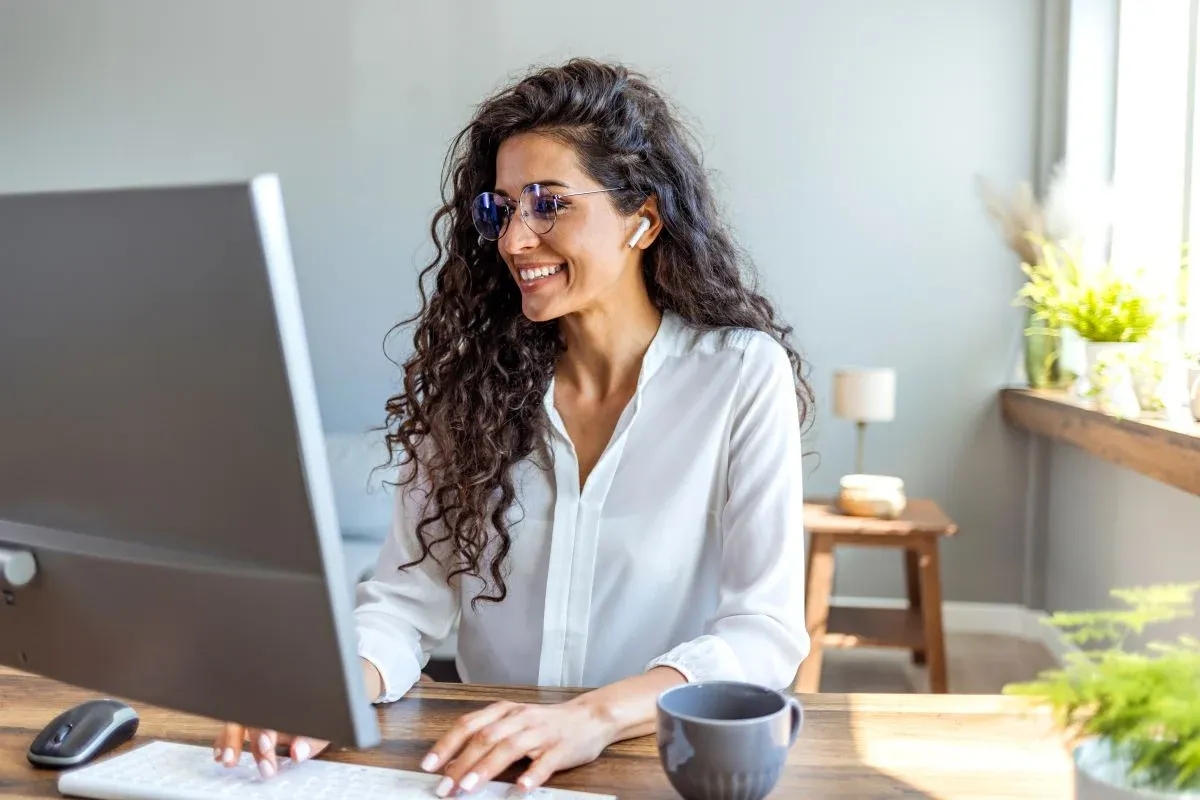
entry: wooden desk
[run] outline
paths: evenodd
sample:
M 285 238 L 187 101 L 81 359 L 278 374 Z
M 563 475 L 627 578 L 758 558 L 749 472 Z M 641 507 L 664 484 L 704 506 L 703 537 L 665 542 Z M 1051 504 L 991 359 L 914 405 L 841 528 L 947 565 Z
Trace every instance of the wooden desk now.
M 806 726 L 789 757 L 788 768 L 772 797 L 779 798 L 990 798 L 1070 798 L 1073 780 L 1068 755 L 1041 712 L 1029 710 L 1022 700 L 999 695 L 805 695 Z M 573 696 L 572 690 L 495 688 L 449 684 L 421 684 L 404 700 L 380 709 L 384 744 L 369 751 L 344 750 L 323 754 L 321 758 L 414 770 L 427 748 L 458 716 L 500 697 L 525 702 L 557 702 Z M 97 695 L 93 693 L 0 667 L 0 798 L 56 797 L 56 773 L 33 769 L 23 755 L 31 739 L 58 711 Z M 550 785 L 643 800 L 677 799 L 659 765 L 653 736 L 615 744 L 597 762 L 557 775 Z M 138 736 L 117 753 L 154 737 L 209 746 L 218 724 L 209 720 L 131 703 L 143 716 Z

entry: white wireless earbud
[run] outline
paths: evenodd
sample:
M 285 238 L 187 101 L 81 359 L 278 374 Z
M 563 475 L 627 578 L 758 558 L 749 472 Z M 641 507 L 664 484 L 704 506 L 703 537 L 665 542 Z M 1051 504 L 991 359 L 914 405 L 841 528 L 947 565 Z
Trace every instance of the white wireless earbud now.
M 649 218 L 643 216 L 635 232 L 627 243 L 627 248 L 633 248 L 645 233 L 651 227 L 651 222 Z

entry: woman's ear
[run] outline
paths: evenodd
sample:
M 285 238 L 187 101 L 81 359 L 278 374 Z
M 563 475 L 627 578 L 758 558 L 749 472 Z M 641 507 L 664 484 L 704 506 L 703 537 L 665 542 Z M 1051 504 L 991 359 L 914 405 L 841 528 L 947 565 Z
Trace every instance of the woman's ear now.
M 644 250 L 656 239 L 662 228 L 662 220 L 658 210 L 657 199 L 656 195 L 651 195 L 639 210 L 630 219 L 629 235 L 625 244 L 631 249 L 635 247 Z
M 639 223 L 637 228 L 632 236 L 627 243 L 627 247 L 632 248 L 636 246 L 642 237 L 650 227 L 652 223 L 649 217 L 644 215 L 639 217 Z

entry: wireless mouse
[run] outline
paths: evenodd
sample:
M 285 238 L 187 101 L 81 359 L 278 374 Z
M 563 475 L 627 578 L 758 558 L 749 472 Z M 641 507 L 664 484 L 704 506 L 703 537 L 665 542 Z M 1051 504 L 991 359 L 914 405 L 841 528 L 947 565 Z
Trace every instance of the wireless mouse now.
M 35 766 L 58 769 L 81 765 L 131 739 L 138 729 L 139 719 L 135 711 L 126 704 L 109 698 L 84 702 L 58 715 L 35 737 L 28 750 L 27 758 Z

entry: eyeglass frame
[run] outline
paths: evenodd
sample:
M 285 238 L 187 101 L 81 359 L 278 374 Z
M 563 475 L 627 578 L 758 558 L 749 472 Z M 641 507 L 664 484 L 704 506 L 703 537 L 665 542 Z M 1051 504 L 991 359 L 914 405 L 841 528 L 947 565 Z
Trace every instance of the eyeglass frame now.
M 502 204 L 509 208 L 509 212 L 497 237 L 492 239 L 483 235 L 474 224 L 474 215 L 472 211 L 473 224 L 482 241 L 496 242 L 503 238 L 506 233 L 512 218 L 512 208 L 510 204 L 515 202 L 517 211 L 528 229 L 537 236 L 542 236 L 550 232 L 556 226 L 560 200 L 565 198 L 620 191 L 627 191 L 630 187 L 617 187 L 561 194 L 552 192 L 548 195 L 554 201 L 554 216 L 549 228 L 542 232 L 534 230 L 525 218 L 526 216 L 521 199 L 529 188 L 534 186 L 546 188 L 546 184 L 531 183 L 522 187 L 521 193 L 515 201 L 510 197 L 494 191 L 485 191 L 478 194 L 472 199 L 471 206 L 472 210 L 479 198 L 485 195 L 492 195 L 503 198 L 506 202 Z

